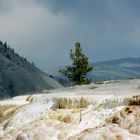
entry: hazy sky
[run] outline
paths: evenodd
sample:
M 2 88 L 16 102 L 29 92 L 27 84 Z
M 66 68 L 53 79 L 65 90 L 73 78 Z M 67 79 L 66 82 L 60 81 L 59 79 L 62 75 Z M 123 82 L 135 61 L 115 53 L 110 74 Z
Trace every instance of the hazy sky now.
M 9 44 L 21 55 L 28 58 L 30 61 L 34 61 L 35 64 L 41 68 L 54 67 L 63 65 L 70 64 L 69 53 L 70 49 L 73 48 L 76 41 L 80 41 L 82 45 L 84 51 L 89 57 L 91 62 L 120 58 L 125 57 L 140 57 L 140 0 L 0 0 L 0 40 L 5 41 Z

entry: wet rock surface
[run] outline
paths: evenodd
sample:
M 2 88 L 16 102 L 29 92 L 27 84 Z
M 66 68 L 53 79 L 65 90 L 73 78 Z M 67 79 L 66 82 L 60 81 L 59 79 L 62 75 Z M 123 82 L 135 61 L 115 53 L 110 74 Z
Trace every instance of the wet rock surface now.
M 103 84 L 95 90 L 91 88 L 93 85 L 75 88 L 76 89 L 69 89 L 56 92 L 49 94 L 32 95 L 22 96 L 16 97 L 12 99 L 0 102 L 0 116 L 1 120 L 0 129 L 0 139 L 3 140 L 140 140 L 140 99 L 139 90 L 135 88 L 139 86 L 139 80 L 134 84 L 131 89 L 132 95 L 127 93 L 119 94 L 122 93 L 121 87 L 119 91 L 118 83 Z M 115 89 L 115 94 L 112 94 L 114 91 L 112 88 L 112 92 L 107 94 L 108 90 L 111 86 Z M 133 80 L 128 82 L 129 91 L 130 93 L 130 83 L 133 83 Z M 100 94 L 103 90 L 103 86 L 105 94 Z M 125 82 L 125 88 L 127 88 L 126 81 Z M 123 88 L 123 92 L 128 90 Z M 98 91 L 98 94 L 95 93 Z M 120 83 L 123 84 L 123 82 Z

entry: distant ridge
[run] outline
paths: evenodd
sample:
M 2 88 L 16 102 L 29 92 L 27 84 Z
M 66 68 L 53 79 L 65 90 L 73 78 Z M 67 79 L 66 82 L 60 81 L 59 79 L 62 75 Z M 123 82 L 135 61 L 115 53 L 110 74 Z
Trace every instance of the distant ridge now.
M 140 78 L 140 57 L 136 58 L 127 57 L 127 58 L 116 59 L 116 60 L 105 61 L 93 63 L 92 64 L 95 69 L 95 70 L 91 72 L 88 76 L 88 77 L 92 79 L 93 82 L 98 82 L 110 80 L 127 79 L 136 78 Z M 50 71 L 48 68 L 47 72 L 54 76 L 54 78 L 64 85 L 69 85 L 69 83 L 67 79 L 62 75 L 61 76 L 58 72 L 58 69 L 61 69 L 59 68 L 55 69 Z
M 131 63 L 129 62 L 134 63 L 140 63 L 140 57 L 134 58 L 130 57 L 126 57 L 126 58 L 112 59 L 114 60 L 102 61 L 93 63 L 94 65 L 98 64 L 96 65 L 103 64 L 114 64 L 114 65 L 127 62 Z
M 129 58 L 124 58 L 113 60 L 101 62 L 94 63 L 93 66 L 95 66 L 95 70 L 96 71 L 92 72 L 89 76 L 93 79 L 91 80 L 100 81 L 112 80 L 123 79 L 140 78 L 140 57 L 136 58 L 135 58 L 127 57 Z
M 3 44 L 0 40 L 0 98 L 4 98 L 6 97 L 13 96 L 21 94 L 25 94 L 29 92 L 34 92 L 41 91 L 45 89 L 51 89 L 63 87 L 60 84 L 53 79 L 48 76 L 48 75 L 44 73 L 35 66 L 26 60 L 26 58 L 24 58 L 15 53 L 13 49 L 7 46 L 7 44 L 5 43 Z

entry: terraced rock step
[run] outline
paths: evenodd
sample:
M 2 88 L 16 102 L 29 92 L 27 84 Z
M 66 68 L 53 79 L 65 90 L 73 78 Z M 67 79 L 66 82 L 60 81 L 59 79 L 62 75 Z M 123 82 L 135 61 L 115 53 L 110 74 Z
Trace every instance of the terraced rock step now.
M 140 98 L 138 86 L 136 83 L 129 87 L 129 91 L 131 91 L 132 95 L 128 95 L 124 92 L 121 96 L 122 91 L 127 91 L 127 89 L 118 90 L 119 87 L 123 86 L 124 82 L 118 83 L 113 83 L 101 85 L 94 89 L 90 88 L 94 85 L 80 87 L 76 87 L 71 89 L 64 89 L 56 91 L 53 91 L 49 94 L 44 94 L 21 96 L 17 97 L 4 101 L 0 101 L 0 113 L 1 119 L 0 130 L 0 134 L 1 140 L 129 140 L 140 140 Z M 108 90 L 112 87 L 113 84 L 114 90 L 111 91 L 116 94 L 107 94 Z M 102 94 L 103 86 L 106 94 Z M 133 83 L 133 81 L 129 81 L 128 84 Z M 125 80 L 125 89 L 127 84 Z M 138 95 L 133 95 L 135 92 Z M 97 92 L 98 90 L 98 94 L 94 94 Z

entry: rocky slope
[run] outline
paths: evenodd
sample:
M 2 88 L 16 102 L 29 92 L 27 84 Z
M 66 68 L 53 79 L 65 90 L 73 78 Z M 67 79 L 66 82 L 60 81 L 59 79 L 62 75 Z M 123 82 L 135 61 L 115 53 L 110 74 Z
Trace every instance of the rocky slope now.
M 115 81 L 112 83 L 106 82 L 101 85 L 96 85 L 92 84 L 87 86 L 78 86 L 70 88 L 58 90 L 50 91 L 46 91 L 48 94 L 29 95 L 16 97 L 11 99 L 0 102 L 0 117 L 1 115 L 0 123 L 0 134 L 1 140 L 140 140 L 140 87 L 140 79 L 135 80 Z
M 51 78 L 46 74 L 42 72 L 36 67 L 32 64 L 27 61 L 26 58 L 21 57 L 17 54 L 15 53 L 13 49 L 9 48 L 6 43 L 4 45 L 1 41 L 0 44 L 0 97 L 3 98 L 11 96 L 19 95 L 20 94 L 24 94 L 28 92 L 32 92 L 39 91 L 46 89 L 50 89 L 63 87 L 61 85 Z

